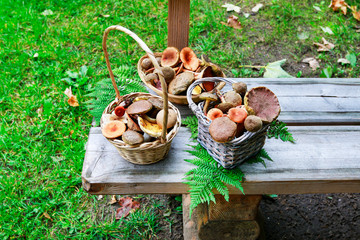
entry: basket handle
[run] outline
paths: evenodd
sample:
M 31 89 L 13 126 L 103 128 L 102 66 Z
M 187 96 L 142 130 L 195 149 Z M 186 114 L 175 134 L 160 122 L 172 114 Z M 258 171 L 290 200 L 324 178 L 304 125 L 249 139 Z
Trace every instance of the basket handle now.
M 106 43 L 108 36 L 109 32 L 113 30 L 118 30 L 123 32 L 132 37 L 140 46 L 147 54 L 153 64 L 155 69 L 154 73 L 158 73 L 163 93 L 163 97 L 164 115 L 163 124 L 162 128 L 161 143 L 166 143 L 166 136 L 168 117 L 168 96 L 166 83 L 164 79 L 164 76 L 156 59 L 152 51 L 148 47 L 136 34 L 124 27 L 118 25 L 114 25 L 107 28 L 104 32 L 102 45 L 105 57 L 106 63 L 110 76 L 113 86 L 115 90 L 117 99 L 120 100 L 121 98 L 119 90 L 115 81 L 114 75 L 110 65 L 109 56 L 107 49 Z
M 221 77 L 207 77 L 195 81 L 190 85 L 187 91 L 187 99 L 189 106 L 192 111 L 198 118 L 202 118 L 205 117 L 202 113 L 201 109 L 196 105 L 192 99 L 192 92 L 195 87 L 200 84 L 206 82 L 220 82 L 219 86 L 220 86 L 219 90 L 223 88 L 224 84 L 220 84 L 222 83 L 226 83 L 230 84 L 234 83 L 234 81 L 230 79 L 226 79 Z

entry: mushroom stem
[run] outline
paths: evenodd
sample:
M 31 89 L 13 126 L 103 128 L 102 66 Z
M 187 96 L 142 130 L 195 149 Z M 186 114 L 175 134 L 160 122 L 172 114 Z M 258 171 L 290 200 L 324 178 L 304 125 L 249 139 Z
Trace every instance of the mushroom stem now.
M 216 93 L 220 99 L 222 103 L 225 103 L 226 102 L 224 97 L 218 88 L 214 88 L 216 92 Z
M 153 72 L 152 71 L 156 68 L 153 67 L 145 71 L 145 73 Z
M 177 76 L 180 72 L 184 71 L 183 70 L 183 64 L 182 62 L 179 68 L 176 73 Z
M 205 115 L 207 114 L 207 110 L 209 106 L 211 100 L 206 100 L 203 108 L 203 111 Z

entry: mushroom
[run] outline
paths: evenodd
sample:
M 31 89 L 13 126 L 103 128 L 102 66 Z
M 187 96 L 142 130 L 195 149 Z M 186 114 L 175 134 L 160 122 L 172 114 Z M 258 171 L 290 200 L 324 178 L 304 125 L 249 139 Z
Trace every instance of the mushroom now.
M 156 80 L 159 79 L 157 74 L 155 73 L 149 73 L 151 74 L 147 74 L 145 77 L 145 81 L 150 82 L 152 83 L 150 84 L 154 84 L 154 82 L 155 78 Z
M 162 67 L 160 68 L 163 74 L 164 78 L 166 82 L 167 83 L 168 83 L 173 80 L 175 76 L 175 72 L 173 68 L 169 67 Z
M 191 48 L 187 47 L 186 47 L 182 49 L 180 53 L 180 58 L 183 63 L 185 68 L 190 70 L 192 71 L 196 71 L 197 67 L 198 68 L 200 63 L 199 60 L 194 52 Z
M 278 99 L 274 93 L 272 91 L 265 87 L 256 87 L 247 92 L 244 98 L 245 106 L 248 107 L 252 108 L 253 110 L 256 114 L 256 116 L 260 117 L 263 122 L 265 123 L 269 123 L 275 120 L 276 120 L 279 115 L 281 110 L 280 105 Z
M 237 137 L 241 136 L 244 132 L 245 128 L 244 127 L 244 122 L 247 117 L 247 113 L 245 109 L 236 107 L 237 108 L 233 108 L 229 109 L 228 114 L 229 119 L 236 123 L 237 125 L 236 137 Z
M 125 112 L 125 108 L 122 106 L 117 106 L 114 111 L 115 115 L 119 117 L 122 117 L 123 116 Z
M 223 116 L 223 112 L 218 108 L 213 108 L 209 110 L 207 114 L 207 116 L 210 120 L 214 120 L 215 119 Z
M 224 143 L 232 140 L 235 136 L 237 127 L 236 124 L 227 117 L 220 117 L 215 119 L 211 122 L 211 123 L 209 127 L 209 132 L 212 138 L 217 142 Z
M 168 116 L 167 129 L 172 127 L 175 126 L 175 125 L 177 121 L 177 115 L 175 111 L 171 109 L 168 109 Z M 164 111 L 164 110 L 159 111 L 159 112 L 156 117 L 156 122 L 159 126 L 161 128 L 163 127 Z
M 198 85 L 193 89 L 192 94 L 193 95 L 197 95 L 201 93 L 202 91 L 201 87 Z
M 241 94 L 239 94 L 234 91 L 229 91 L 225 93 L 224 96 L 225 101 L 233 104 L 236 106 L 241 105 L 242 103 L 242 99 L 240 95 Z
M 173 67 L 179 62 L 179 51 L 177 48 L 173 47 L 168 47 L 163 51 L 161 59 L 161 66 L 166 67 L 164 66 Z
M 152 123 L 148 121 L 141 117 L 138 117 L 138 122 L 141 129 L 144 133 L 146 133 L 151 136 L 156 138 L 160 137 L 162 133 L 162 129 L 156 123 Z
M 225 102 L 223 102 L 219 104 L 218 103 L 217 108 L 220 109 L 223 113 L 227 113 L 229 109 L 233 108 L 234 106 L 235 108 L 235 105 L 231 103 Z
M 232 86 L 233 90 L 237 93 L 241 95 L 242 97 L 246 94 L 247 90 L 247 85 L 243 82 L 235 82 L 237 83 L 233 83 Z
M 148 58 L 144 58 L 141 63 L 141 67 L 142 67 L 146 70 L 150 69 L 153 65 L 150 59 Z
M 152 103 L 153 107 L 158 110 L 164 109 L 163 108 L 163 101 L 157 98 L 153 97 L 152 97 L 147 100 L 151 103 Z
M 131 130 L 127 130 L 122 136 L 122 140 L 127 144 L 132 145 L 140 144 L 140 143 L 144 142 L 144 138 L 143 135 L 135 131 Z
M 261 129 L 263 125 L 262 122 L 261 118 L 257 117 L 258 116 L 251 115 L 246 118 L 244 124 L 245 129 L 250 132 L 256 132 Z
M 194 74 L 189 72 L 184 72 L 176 76 L 176 78 L 170 82 L 168 92 L 171 94 L 177 95 L 185 91 L 191 84 L 194 80 Z
M 126 129 L 126 124 L 121 121 L 114 120 L 116 121 L 111 121 L 106 124 L 101 130 L 102 130 L 102 134 L 107 138 L 111 138 L 111 139 L 119 137 L 124 133 Z
M 129 115 L 125 112 L 125 114 L 127 122 L 128 128 L 132 130 L 140 132 L 141 130 L 140 128 Z
M 141 100 L 134 102 L 127 108 L 126 112 L 131 115 L 136 114 L 143 114 L 151 110 L 152 109 L 152 105 L 149 101 L 145 100 Z
M 207 114 L 207 110 L 211 101 L 215 101 L 219 99 L 218 98 L 216 95 L 209 92 L 204 92 L 200 94 L 199 97 L 200 100 L 205 100 L 205 103 L 203 109 L 204 114 Z
M 228 112 L 228 116 L 233 122 L 240 123 L 244 123 L 245 120 L 247 116 L 247 113 L 245 109 L 243 108 L 230 108 Z

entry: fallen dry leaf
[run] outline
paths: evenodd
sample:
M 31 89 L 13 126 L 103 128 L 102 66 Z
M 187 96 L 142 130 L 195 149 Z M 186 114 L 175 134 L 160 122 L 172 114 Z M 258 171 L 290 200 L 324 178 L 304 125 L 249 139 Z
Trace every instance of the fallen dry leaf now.
M 44 217 L 52 221 L 53 220 L 47 212 L 44 212 L 43 215 Z
M 240 13 L 241 9 L 239 6 L 234 6 L 236 5 L 225 3 L 227 4 L 225 4 L 221 6 L 226 8 L 226 11 L 234 11 L 238 13 Z
M 341 11 L 345 16 L 347 13 L 347 8 L 350 6 L 343 0 L 332 0 L 332 1 L 329 6 L 331 8 L 335 11 L 341 10 Z
M 140 203 L 136 201 L 133 201 L 133 199 L 129 197 L 124 197 L 126 198 L 121 198 L 119 201 L 119 203 L 121 207 L 117 209 L 115 218 L 118 220 L 126 217 L 132 212 L 140 208 Z
M 306 63 L 310 64 L 309 65 L 312 69 L 314 71 L 319 68 L 320 68 L 319 62 L 316 59 L 312 57 L 308 58 L 306 58 L 301 61 L 301 62 Z
M 241 23 L 238 21 L 238 17 L 237 17 L 233 15 L 229 17 L 228 18 L 227 23 L 221 22 L 223 24 L 231 27 L 237 29 L 242 29 Z
M 350 61 L 349 60 L 344 58 L 341 58 L 336 61 L 339 63 L 346 64 L 350 64 Z
M 68 98 L 68 101 L 67 101 L 70 106 L 75 107 L 79 106 L 78 100 L 77 100 L 76 96 L 72 94 L 72 92 L 71 88 L 66 88 L 66 90 L 64 92 L 65 95 L 68 96 L 69 100 Z
M 352 10 L 352 14 L 354 18 L 358 21 L 360 21 L 360 11 L 357 11 L 357 6 L 353 6 L 349 8 Z
M 116 195 L 113 195 L 109 203 L 111 205 L 116 203 L 117 202 L 118 202 L 116 198 Z
M 257 13 L 263 6 L 263 4 L 259 3 L 260 4 L 256 4 L 256 6 L 251 9 L 253 10 L 250 10 L 254 13 Z
M 324 38 L 322 38 L 323 42 L 323 44 L 319 43 L 314 43 L 314 45 L 318 47 L 317 51 L 320 52 L 329 51 L 335 47 L 335 45 L 329 42 Z

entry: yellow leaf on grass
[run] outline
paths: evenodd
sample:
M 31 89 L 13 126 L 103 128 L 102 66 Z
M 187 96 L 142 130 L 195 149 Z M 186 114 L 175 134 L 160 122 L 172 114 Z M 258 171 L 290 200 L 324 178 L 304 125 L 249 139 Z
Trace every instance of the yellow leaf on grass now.
M 314 43 L 314 45 L 318 47 L 317 51 L 320 52 L 329 51 L 335 47 L 335 45 L 329 42 L 324 38 L 322 38 L 323 42 L 322 44 L 320 43 Z
M 347 8 L 350 6 L 343 0 L 332 0 L 329 6 L 331 8 L 335 11 L 341 10 L 341 11 L 345 16 L 347 13 Z
M 241 23 L 238 21 L 238 17 L 237 17 L 233 15 L 229 17 L 228 18 L 227 23 L 221 22 L 223 24 L 231 27 L 237 29 L 242 29 Z
M 360 21 L 360 11 L 357 11 L 357 6 L 353 6 L 350 8 L 352 11 L 353 17 L 358 21 Z
M 70 106 L 75 107 L 79 106 L 78 100 L 77 100 L 76 96 L 72 94 L 72 92 L 71 88 L 67 88 L 64 92 L 65 95 L 69 98 L 68 101 L 67 101 Z

